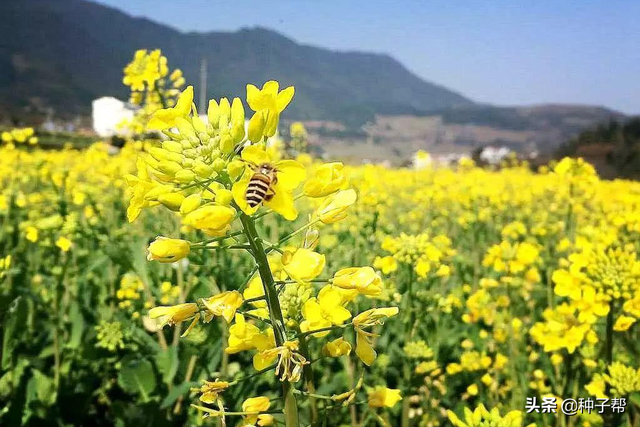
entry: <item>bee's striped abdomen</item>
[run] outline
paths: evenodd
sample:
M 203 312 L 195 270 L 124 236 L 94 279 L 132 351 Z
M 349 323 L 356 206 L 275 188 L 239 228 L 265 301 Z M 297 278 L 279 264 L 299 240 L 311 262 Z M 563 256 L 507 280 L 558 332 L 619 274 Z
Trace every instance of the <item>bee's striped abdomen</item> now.
M 268 194 L 272 181 L 270 177 L 264 174 L 260 173 L 255 173 L 249 182 L 246 192 L 246 199 L 249 206 L 253 208 L 262 202 Z

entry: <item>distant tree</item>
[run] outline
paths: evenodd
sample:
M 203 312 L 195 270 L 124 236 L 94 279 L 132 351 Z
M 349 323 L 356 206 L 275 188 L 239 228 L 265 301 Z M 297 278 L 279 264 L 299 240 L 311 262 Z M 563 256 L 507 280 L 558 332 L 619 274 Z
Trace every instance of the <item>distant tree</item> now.
M 640 179 L 640 117 L 635 117 L 623 122 L 613 120 L 599 125 L 594 128 L 584 131 L 560 147 L 557 151 L 555 157 L 576 156 L 580 154 L 580 148 L 589 145 L 597 145 L 610 146 L 611 149 L 603 160 L 615 170 L 615 177 Z

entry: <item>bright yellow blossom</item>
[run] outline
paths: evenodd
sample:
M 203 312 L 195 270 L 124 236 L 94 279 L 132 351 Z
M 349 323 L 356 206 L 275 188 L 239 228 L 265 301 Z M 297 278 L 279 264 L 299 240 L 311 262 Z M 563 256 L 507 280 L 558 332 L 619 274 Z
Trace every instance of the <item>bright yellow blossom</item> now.
M 326 263 L 325 256 L 311 250 L 305 248 L 301 248 L 293 252 L 285 252 L 282 258 L 283 270 L 294 280 L 301 282 L 307 282 L 314 279 L 319 276 L 322 272 Z
M 250 108 L 257 113 L 252 117 L 249 126 L 255 130 L 250 131 L 250 138 L 253 142 L 257 142 L 264 136 L 270 137 L 275 134 L 278 126 L 280 113 L 284 110 L 291 101 L 295 92 L 293 85 L 279 92 L 279 85 L 277 81 L 267 81 L 260 90 L 255 86 L 251 84 L 247 84 L 247 102 Z
M 352 348 L 350 344 L 341 337 L 325 344 L 322 350 L 323 354 L 332 357 L 339 357 L 345 355 L 349 355 Z
M 62 236 L 58 238 L 56 242 L 56 246 L 62 250 L 63 252 L 67 252 L 71 249 L 72 245 L 72 241 L 67 238 Z
M 351 313 L 346 308 L 342 306 L 343 301 L 341 293 L 336 289 L 330 286 L 325 286 L 319 293 L 317 298 L 312 298 L 305 302 L 302 309 L 302 314 L 305 320 L 300 325 L 301 330 L 304 332 L 326 329 L 334 325 L 341 325 L 351 317 Z M 319 338 L 327 335 L 330 331 L 321 331 L 312 335 Z
M 342 163 L 336 162 L 332 163 L 325 163 L 318 167 L 315 172 L 315 176 L 307 181 L 304 186 L 304 193 L 310 197 L 325 197 L 341 189 L 346 184 L 346 178 L 342 171 L 344 167 Z
M 397 403 L 402 400 L 401 391 L 398 389 L 390 389 L 386 387 L 382 386 L 377 386 L 368 393 L 368 403 L 370 407 L 375 408 L 387 407 L 389 408 L 393 407 Z
M 225 206 L 215 205 L 207 205 L 197 209 L 188 214 L 184 219 L 185 224 L 197 229 L 201 230 L 210 235 L 215 236 L 225 235 L 228 230 L 229 226 L 235 215 L 235 211 L 231 208 Z
M 234 318 L 236 311 L 243 303 L 242 295 L 236 291 L 227 291 L 202 300 L 203 303 L 212 315 L 223 317 L 228 324 Z
M 326 198 L 315 211 L 313 217 L 319 220 L 325 224 L 329 224 L 337 222 L 347 217 L 346 210 L 352 205 L 354 204 L 357 198 L 356 192 L 352 189 L 340 191 Z
M 161 109 L 155 112 L 151 118 L 147 126 L 149 129 L 156 130 L 164 130 L 176 126 L 176 119 L 187 117 L 191 111 L 193 101 L 194 91 L 192 86 L 188 86 L 180 95 L 175 106 L 170 108 Z
M 149 261 L 156 260 L 162 263 L 172 263 L 184 258 L 190 253 L 190 245 L 187 241 L 179 239 L 173 239 L 162 237 L 158 237 L 149 245 L 147 258 Z
M 259 207 L 263 204 L 272 209 L 281 215 L 286 219 L 291 221 L 297 218 L 298 213 L 294 205 L 294 201 L 292 193 L 306 177 L 306 172 L 303 166 L 293 160 L 283 160 L 273 163 L 277 171 L 277 180 L 271 184 L 270 190 L 273 194 L 271 198 L 267 199 L 254 207 L 250 207 L 246 199 L 246 193 L 252 173 L 250 165 L 252 164 L 258 166 L 267 163 L 272 163 L 272 157 L 263 149 L 257 145 L 253 145 L 243 149 L 241 156 L 244 161 L 248 162 L 247 169 L 242 179 L 234 184 L 232 190 L 234 200 L 241 210 L 250 215 L 256 212 Z

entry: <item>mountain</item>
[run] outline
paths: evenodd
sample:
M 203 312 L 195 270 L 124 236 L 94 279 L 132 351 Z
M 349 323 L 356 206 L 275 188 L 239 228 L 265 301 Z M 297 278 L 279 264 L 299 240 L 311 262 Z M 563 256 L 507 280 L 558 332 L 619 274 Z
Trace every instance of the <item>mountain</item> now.
M 0 5 L 0 123 L 15 119 L 34 121 L 52 108 L 59 119 L 89 115 L 91 100 L 108 95 L 124 99 L 129 95 L 122 82 L 122 70 L 138 48 L 162 49 L 172 68 L 182 68 L 188 81 L 198 86 L 201 60 L 206 58 L 208 66 L 207 97 L 244 96 L 246 83 L 260 84 L 273 78 L 283 85 L 296 85 L 296 97 L 287 110 L 286 120 L 305 120 L 316 143 L 328 155 L 337 154 L 357 159 L 378 157 L 383 160 L 393 157 L 407 159 L 418 148 L 441 154 L 469 152 L 485 145 L 505 145 L 517 150 L 550 152 L 583 130 L 625 116 L 605 108 L 576 105 L 551 105 L 520 107 L 503 107 L 478 104 L 451 90 L 420 79 L 389 55 L 358 52 L 341 52 L 300 44 L 276 32 L 262 28 L 243 29 L 235 32 L 184 33 L 146 19 L 132 17 L 118 10 L 85 0 L 1 0 Z M 211 16 L 211 25 L 216 26 L 216 16 Z
M 423 115 L 380 115 L 357 132 L 335 122 L 319 121 L 307 124 L 312 136 L 311 144 L 328 157 L 358 161 L 364 159 L 376 162 L 391 161 L 401 164 L 419 150 L 425 150 L 439 158 L 446 158 L 453 154 L 470 154 L 488 146 L 503 146 L 524 154 L 537 153 L 548 155 L 552 153 L 561 145 L 584 130 L 602 123 L 626 120 L 625 115 L 602 107 L 548 104 L 524 107 L 502 107 L 479 105 L 432 111 Z
M 294 119 L 338 120 L 354 123 L 362 123 L 377 114 L 421 114 L 436 109 L 470 106 L 474 103 L 458 93 L 420 79 L 388 55 L 357 52 L 339 52 L 300 44 L 276 32 L 261 28 L 244 29 L 234 32 L 184 33 L 146 19 L 135 18 L 112 8 L 83 0 L 2 0 L 0 8 L 0 107 L 13 112 L 17 108 L 40 109 L 55 107 L 57 114 L 87 113 L 92 98 L 107 95 L 125 98 L 128 92 L 121 82 L 123 66 L 131 59 L 135 50 L 160 48 L 169 59 L 170 66 L 183 69 L 188 82 L 198 82 L 201 59 L 206 58 L 208 65 L 208 98 L 244 94 L 247 82 L 258 84 L 275 78 L 283 85 L 296 85 L 296 98 L 287 111 L 287 117 Z

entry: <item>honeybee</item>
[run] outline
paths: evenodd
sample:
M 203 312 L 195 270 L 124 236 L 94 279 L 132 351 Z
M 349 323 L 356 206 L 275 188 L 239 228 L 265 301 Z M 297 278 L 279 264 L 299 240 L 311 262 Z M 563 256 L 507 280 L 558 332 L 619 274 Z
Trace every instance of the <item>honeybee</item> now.
M 261 165 L 252 165 L 253 174 L 249 181 L 245 196 L 249 207 L 253 208 L 255 207 L 264 201 L 270 201 L 275 194 L 273 187 L 277 182 L 277 173 L 278 171 L 275 166 L 269 163 L 262 163 Z

